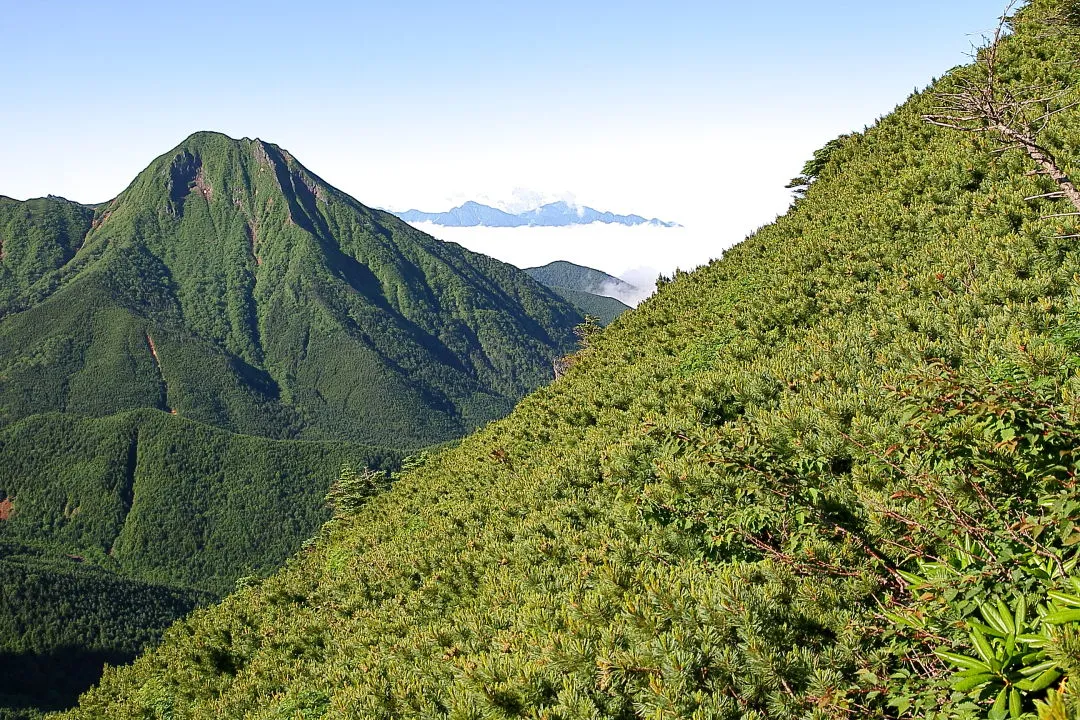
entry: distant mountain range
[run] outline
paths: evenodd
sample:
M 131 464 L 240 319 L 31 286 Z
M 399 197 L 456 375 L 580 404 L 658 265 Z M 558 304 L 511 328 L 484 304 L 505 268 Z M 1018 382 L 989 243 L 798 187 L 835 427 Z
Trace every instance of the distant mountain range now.
M 630 226 L 647 225 L 659 227 L 682 227 L 678 223 L 646 218 L 635 214 L 623 215 L 599 211 L 589 207 L 572 205 L 563 201 L 553 202 L 532 210 L 514 214 L 473 201 L 469 201 L 446 212 L 426 212 L 415 210 L 393 213 L 406 222 L 428 222 L 438 225 L 452 227 L 512 227 L 535 226 L 554 227 L 591 224 L 597 222 Z

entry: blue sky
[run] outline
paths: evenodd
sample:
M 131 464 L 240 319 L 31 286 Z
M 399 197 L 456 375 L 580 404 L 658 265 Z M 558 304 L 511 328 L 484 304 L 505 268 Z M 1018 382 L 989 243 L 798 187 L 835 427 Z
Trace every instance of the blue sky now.
M 33 3 L 0 0 L 0 194 L 21 198 L 52 193 L 91 203 L 115 196 L 145 164 L 196 130 L 211 129 L 278 142 L 324 178 L 373 206 L 440 210 L 469 197 L 507 204 L 516 196 L 569 197 L 594 207 L 677 220 L 714 240 L 680 265 L 706 260 L 785 208 L 787 194 L 782 187 L 814 149 L 841 132 L 862 128 L 957 63 L 995 22 L 1002 0 L 909 0 L 905 2 L 565 2 L 351 3 L 337 2 Z

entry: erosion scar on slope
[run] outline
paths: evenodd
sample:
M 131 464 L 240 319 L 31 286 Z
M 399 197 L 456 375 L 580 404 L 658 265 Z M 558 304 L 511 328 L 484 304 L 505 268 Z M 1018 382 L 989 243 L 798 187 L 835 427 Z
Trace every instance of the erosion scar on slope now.
M 257 223 L 249 220 L 245 225 L 249 246 L 249 252 L 254 259 L 257 266 L 262 266 L 262 258 L 257 254 L 258 238 L 258 232 Z
M 155 346 L 154 342 L 148 332 L 145 335 L 147 343 L 161 382 L 162 388 L 162 392 L 161 405 L 164 410 L 173 415 L 178 415 L 177 411 L 173 408 L 168 407 L 167 402 L 167 385 L 162 371 L 160 359 Z

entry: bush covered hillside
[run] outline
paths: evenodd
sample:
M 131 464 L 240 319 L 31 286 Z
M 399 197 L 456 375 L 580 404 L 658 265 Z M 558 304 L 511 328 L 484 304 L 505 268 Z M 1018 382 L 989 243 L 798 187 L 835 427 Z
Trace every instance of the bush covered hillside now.
M 171 627 L 160 647 L 125 668 L 111 670 L 68 717 L 453 718 L 791 718 L 1075 716 L 1080 668 L 1077 451 L 1080 330 L 1080 257 L 1076 227 L 1067 202 L 1038 196 L 1057 190 L 1020 149 L 1001 151 L 991 136 L 932 127 L 922 119 L 939 101 L 928 91 L 834 148 L 796 208 L 707 267 L 664 283 L 655 296 L 592 339 L 564 378 L 528 396 L 512 414 L 406 474 L 391 490 L 342 508 L 316 541 L 278 573 Z M 1068 84 L 1064 105 L 1080 94 L 1079 42 L 1060 2 L 1034 0 L 1000 46 L 999 75 L 1008 86 Z M 1069 170 L 1080 166 L 1080 110 L 1054 115 L 1040 139 Z M 932 88 L 944 92 L 978 68 L 960 68 Z

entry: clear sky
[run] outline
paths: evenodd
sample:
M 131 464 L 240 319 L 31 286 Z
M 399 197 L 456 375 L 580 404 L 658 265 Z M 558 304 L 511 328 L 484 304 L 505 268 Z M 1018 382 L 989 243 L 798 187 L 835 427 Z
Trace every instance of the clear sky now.
M 372 206 L 444 210 L 466 198 L 507 205 L 522 197 L 569 198 L 602 210 L 662 217 L 688 226 L 676 242 L 633 241 L 634 254 L 610 259 L 605 268 L 616 273 L 641 264 L 666 271 L 706 261 L 787 207 L 786 184 L 814 149 L 842 132 L 861 129 L 956 64 L 993 26 L 1005 0 L 802 1 L 532 2 L 183 2 L 0 2 L 0 193 L 21 199 L 51 193 L 90 203 L 113 198 L 144 166 L 195 130 L 209 129 L 277 142 L 323 178 Z M 582 234 L 560 240 L 524 232 L 483 240 L 509 261 L 532 262 L 514 255 L 514 245 L 542 260 L 537 244 L 584 248 L 591 240 Z M 593 255 L 609 257 L 620 241 L 597 238 Z

